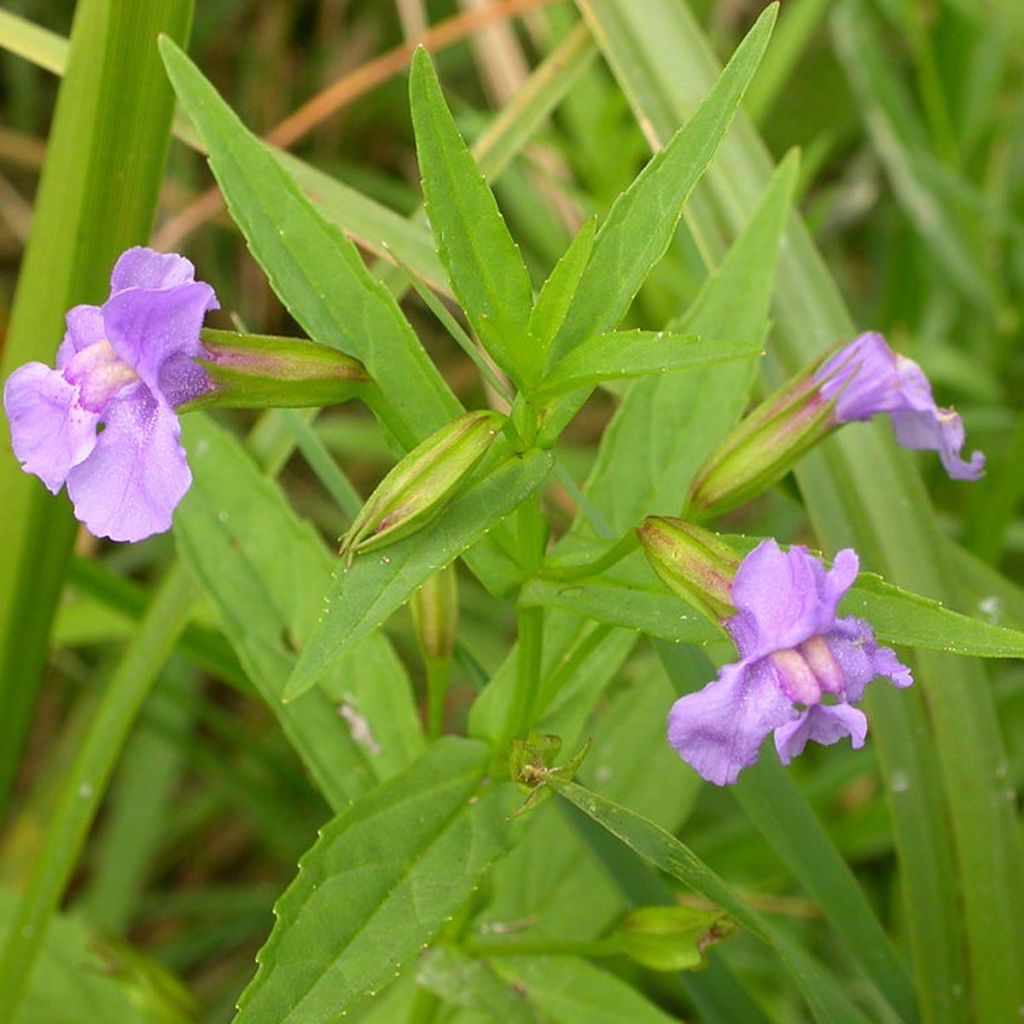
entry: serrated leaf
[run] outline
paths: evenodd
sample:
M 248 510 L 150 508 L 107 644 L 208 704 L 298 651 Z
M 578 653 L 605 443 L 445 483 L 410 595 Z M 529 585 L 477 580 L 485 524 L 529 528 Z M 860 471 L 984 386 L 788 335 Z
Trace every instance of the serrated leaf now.
M 193 476 L 192 488 L 175 513 L 175 533 L 181 555 L 218 614 L 223 628 L 252 682 L 279 723 L 328 802 L 337 810 L 377 780 L 395 773 L 423 749 L 422 736 L 407 677 L 385 636 L 374 635 L 325 673 L 318 690 L 292 705 L 281 704 L 282 688 L 295 663 L 295 650 L 312 631 L 322 594 L 329 582 L 333 560 L 311 525 L 298 521 L 277 484 L 262 475 L 234 438 L 200 413 L 186 417 L 184 430 Z
M 406 449 L 462 411 L 459 404 L 427 356 L 392 295 L 369 272 L 355 247 L 301 192 L 264 143 L 251 134 L 184 53 L 166 39 L 161 39 L 161 52 L 174 88 L 209 152 L 210 165 L 225 196 L 229 210 L 279 298 L 312 339 L 339 349 L 360 360 L 394 407 L 395 415 L 389 426 Z
M 434 234 L 439 256 L 447 269 L 452 287 L 477 335 L 496 362 L 517 382 L 524 380 L 524 350 L 532 302 L 532 289 L 528 270 L 499 210 L 491 190 L 460 135 L 446 103 L 427 50 L 420 48 L 413 57 L 410 79 L 410 103 L 427 212 Z
M 406 771 L 360 799 L 330 822 L 300 863 L 298 875 L 275 906 L 277 920 L 269 940 L 257 956 L 261 967 L 239 1002 L 236 1024 L 327 1024 L 338 1020 L 365 995 L 377 990 L 413 959 L 469 898 L 494 860 L 512 844 L 516 829 L 506 820 L 520 795 L 510 783 L 492 783 L 484 777 L 491 749 L 482 743 L 450 737 L 440 740 Z
M 327 665 L 376 628 L 411 596 L 427 579 L 477 542 L 544 482 L 554 461 L 550 454 L 536 449 L 510 458 L 455 497 L 439 521 L 381 551 L 358 556 L 348 568 L 340 572 L 326 596 L 323 614 L 284 689 L 283 700 L 294 700 L 314 685 Z
M 537 390 L 539 396 L 549 397 L 585 387 L 593 387 L 603 381 L 634 378 L 654 374 L 705 369 L 726 362 L 756 358 L 761 352 L 761 346 L 757 343 L 705 341 L 695 335 L 634 330 L 606 333 L 584 341 L 556 363 Z

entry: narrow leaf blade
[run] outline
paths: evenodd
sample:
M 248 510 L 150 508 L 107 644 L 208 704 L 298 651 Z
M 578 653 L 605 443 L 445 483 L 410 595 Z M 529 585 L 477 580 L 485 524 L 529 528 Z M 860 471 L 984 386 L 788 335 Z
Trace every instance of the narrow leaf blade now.
M 516 380 L 522 380 L 525 361 L 522 353 L 532 302 L 532 289 L 526 265 L 504 222 L 493 195 L 462 138 L 449 111 L 428 54 L 421 47 L 413 58 L 410 80 L 410 104 L 427 211 L 434 232 L 438 253 L 448 271 L 453 289 L 479 338 L 498 364 Z
M 559 361 L 544 380 L 538 394 L 551 396 L 585 387 L 592 387 L 603 381 L 633 378 L 668 372 L 702 370 L 722 363 L 756 358 L 762 352 L 761 345 L 742 342 L 705 342 L 699 336 L 637 330 L 606 333 L 584 341 Z

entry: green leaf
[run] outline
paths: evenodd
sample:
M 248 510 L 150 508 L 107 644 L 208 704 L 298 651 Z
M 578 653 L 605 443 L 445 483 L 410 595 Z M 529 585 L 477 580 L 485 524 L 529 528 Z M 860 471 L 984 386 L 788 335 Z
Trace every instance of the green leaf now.
M 635 330 L 602 334 L 583 342 L 557 362 L 542 382 L 536 393 L 541 396 L 551 396 L 586 387 L 593 387 L 602 381 L 633 378 L 669 372 L 699 370 L 725 362 L 756 358 L 762 352 L 761 345 L 739 342 L 703 341 L 699 336 Z
M 609 624 L 641 631 L 652 636 L 701 646 L 725 640 L 724 634 L 669 590 L 654 573 L 642 553 L 636 552 L 604 573 L 577 581 L 565 582 L 538 577 L 532 579 L 523 587 L 519 601 L 524 606 L 535 605 L 561 609 Z
M 980 268 L 986 266 L 985 252 L 980 245 L 971 245 L 968 234 L 958 224 L 950 204 L 930 186 L 918 169 L 919 152 L 925 148 L 926 133 L 916 114 L 874 25 L 872 15 L 864 4 L 848 0 L 834 10 L 832 21 L 835 49 L 849 81 L 874 147 L 886 170 L 897 198 L 927 247 L 968 299 L 983 312 L 990 310 L 994 301 L 992 290 Z
M 340 349 L 361 361 L 396 412 L 388 424 L 404 447 L 411 447 L 462 410 L 425 352 L 391 294 L 371 276 L 354 245 L 304 197 L 264 143 L 251 134 L 184 53 L 164 38 L 160 48 L 173 85 L 209 152 L 210 165 L 225 196 L 230 211 L 278 296 L 312 340 Z
M 338 1020 L 365 995 L 387 984 L 403 965 L 413 960 L 469 898 L 493 861 L 512 843 L 514 831 L 507 818 L 520 796 L 511 784 L 489 782 L 484 778 L 491 751 L 486 744 L 448 737 L 438 742 L 405 772 L 360 799 L 328 824 L 300 863 L 298 875 L 275 907 L 277 921 L 270 938 L 258 955 L 260 970 L 241 998 L 236 1024 L 322 1024 Z
M 179 983 L 154 963 L 144 959 L 121 944 L 101 941 L 78 916 L 58 914 L 51 921 L 27 986 L 23 1004 L 15 1020 L 17 1024 L 92 1024 L 99 1020 L 107 1024 L 187 1024 L 194 1019 L 191 999 Z M 5 889 L 0 891 L 0 920 L 5 923 L 0 935 L 13 920 L 18 896 Z
M 1024 632 L 976 620 L 947 608 L 940 602 L 918 595 L 887 582 L 875 574 L 861 573 L 839 609 L 845 614 L 853 614 L 866 620 L 873 626 L 877 637 L 887 642 L 969 656 L 987 658 L 1024 658 Z
M 533 1010 L 513 984 L 499 977 L 488 961 L 469 957 L 453 949 L 442 946 L 428 951 L 419 964 L 416 975 L 417 983 L 449 1004 L 478 1012 L 486 1019 L 504 1024 L 535 1024 L 537 1018 Z
M 611 329 L 621 320 L 651 269 L 667 250 L 688 196 L 715 155 L 764 52 L 776 18 L 777 8 L 774 4 L 764 11 L 739 47 L 699 110 L 617 199 L 597 235 L 592 254 L 552 352 L 556 358 L 584 340 Z
M 521 957 L 492 957 L 490 964 L 497 975 L 515 988 L 536 1012 L 535 1019 L 567 1024 L 674 1024 L 676 1018 L 669 1016 L 624 981 L 578 957 Z
M 653 509 L 669 513 L 680 509 L 693 475 L 743 413 L 755 377 L 757 362 L 753 357 L 746 362 L 724 364 L 704 372 L 651 378 L 632 384 L 604 435 L 587 486 L 587 496 L 601 511 L 616 533 L 625 533 Z M 719 266 L 712 272 L 688 310 L 670 328 L 755 345 L 766 336 L 781 240 L 799 168 L 795 152 L 790 154 L 780 165 L 743 230 Z
M 542 287 L 530 316 L 528 328 L 529 341 L 526 354 L 529 361 L 527 380 L 531 383 L 538 379 L 547 364 L 550 347 L 566 316 L 582 276 L 590 260 L 596 234 L 597 219 L 592 217 L 584 223 L 553 269 Z
M 823 1022 L 866 1022 L 866 1018 L 850 1001 L 838 979 L 832 978 L 814 962 L 773 922 L 756 911 L 689 848 L 656 824 L 574 783 L 557 783 L 557 792 L 650 863 L 726 910 L 736 921 L 776 950 L 803 992 L 817 1019 Z
M 439 522 L 394 544 L 384 552 L 357 556 L 351 566 L 340 572 L 326 596 L 323 613 L 284 689 L 283 700 L 294 700 L 315 684 L 326 666 L 376 628 L 411 596 L 427 579 L 477 542 L 544 482 L 554 462 L 551 454 L 534 449 L 521 456 L 513 456 L 455 497 Z
M 320 688 L 288 706 L 281 701 L 284 682 L 294 667 L 296 650 L 313 629 L 321 596 L 329 584 L 333 560 L 312 528 L 295 517 L 278 486 L 260 472 L 233 437 L 200 414 L 187 417 L 184 430 L 193 474 L 192 488 L 175 513 L 175 533 L 184 560 L 218 613 L 223 627 L 247 673 L 306 766 L 314 782 L 331 805 L 338 810 L 374 782 L 397 772 L 422 750 L 423 742 L 407 676 L 383 634 L 371 636 L 322 676 Z
M 532 290 L 528 270 L 505 224 L 492 193 L 458 131 L 445 101 L 427 50 L 419 48 L 413 58 L 410 79 L 410 102 L 426 205 L 440 257 L 448 271 L 452 287 L 479 338 L 496 362 L 517 382 L 522 382 L 527 363 L 522 350 L 527 342 L 527 329 L 532 303 Z

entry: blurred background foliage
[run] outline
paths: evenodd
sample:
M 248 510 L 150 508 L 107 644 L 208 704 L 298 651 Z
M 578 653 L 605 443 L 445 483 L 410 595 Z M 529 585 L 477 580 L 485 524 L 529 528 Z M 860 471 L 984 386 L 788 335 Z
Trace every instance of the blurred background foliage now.
M 964 414 L 970 444 L 989 454 L 988 477 L 974 488 L 950 486 L 933 458 L 921 462 L 948 531 L 981 559 L 1016 577 L 1024 554 L 1024 523 L 1017 512 L 1024 487 L 1024 421 L 1021 417 L 1024 261 L 1024 6 L 1017 0 L 785 0 L 774 42 L 746 103 L 776 159 L 795 145 L 803 151 L 799 205 L 861 328 L 878 328 L 929 372 L 939 400 Z M 201 613 L 176 652 L 132 737 L 69 899 L 106 938 L 95 953 L 161 1020 L 189 1020 L 196 1009 L 153 964 L 182 978 L 208 1021 L 226 1020 L 271 922 L 270 906 L 327 813 L 268 712 L 248 696 L 243 675 L 209 617 Z M 403 43 L 452 18 L 463 26 L 436 54 L 446 93 L 467 138 L 477 137 L 578 18 L 570 3 L 519 3 L 525 14 L 469 32 L 485 0 L 205 0 L 197 6 L 191 54 L 249 126 L 266 135 L 300 107 L 305 113 L 291 150 L 305 160 L 404 215 L 419 204 L 418 175 L 408 110 Z M 172 555 L 169 536 L 134 546 L 99 545 L 83 535 L 79 544 L 0 860 L 0 882 L 16 886 L 33 855 L 53 787 L 97 698 L 91 682 L 108 674 L 145 603 L 146 587 Z M 610 71 L 595 58 L 544 128 L 496 182 L 498 198 L 538 282 L 586 215 L 603 212 L 648 158 L 649 147 Z M 296 332 L 219 204 L 203 197 L 213 181 L 201 156 L 177 142 L 171 150 L 155 243 L 187 254 L 216 289 L 223 308 L 215 325 L 286 334 Z M 0 331 L 8 316 L 56 92 L 57 78 L 16 55 L 0 55 Z M 891 836 L 870 753 L 852 757 L 844 746 L 793 767 L 840 848 L 883 902 L 893 886 Z M 790 920 L 796 933 L 813 933 L 816 918 L 773 854 L 722 792 L 701 791 L 686 828 L 686 841 L 769 912 Z M 471 695 L 498 665 L 512 629 L 507 613 L 467 577 L 461 579 L 463 642 L 447 728 L 460 729 Z M 672 250 L 644 288 L 631 315 L 637 325 L 659 327 L 694 297 L 705 270 L 684 221 Z M 349 407 L 321 415 L 316 431 L 364 495 L 388 466 L 390 454 L 368 415 Z M 477 375 L 418 298 L 411 296 L 404 307 L 453 387 L 469 406 L 485 403 Z M 298 455 L 280 476 L 296 507 L 333 540 L 347 522 Z M 1024 774 L 1024 673 L 1008 665 L 994 672 L 1015 785 Z M 730 52 L 764 5 L 755 0 L 692 0 L 721 56 Z M 806 536 L 801 508 L 786 488 L 732 518 L 732 526 L 791 539 Z M 566 463 L 582 479 L 613 404 L 608 393 L 596 395 L 568 435 Z M 66 37 L 74 10 L 72 0 L 5 0 L 4 8 Z M 739 938 L 734 960 L 786 1012 L 763 950 Z M 650 649 L 640 644 L 610 695 L 612 705 L 656 669 Z M 1022 607 L 1012 590 L 972 610 L 999 621 L 1020 622 Z M 390 629 L 412 673 L 420 673 L 409 618 L 402 612 Z M 688 1012 L 681 991 L 648 978 L 651 994 L 677 1013 Z M 302 107 L 338 80 L 346 84 L 343 105 Z M 121 938 L 149 959 L 138 963 Z M 559 495 L 567 523 L 574 506 Z

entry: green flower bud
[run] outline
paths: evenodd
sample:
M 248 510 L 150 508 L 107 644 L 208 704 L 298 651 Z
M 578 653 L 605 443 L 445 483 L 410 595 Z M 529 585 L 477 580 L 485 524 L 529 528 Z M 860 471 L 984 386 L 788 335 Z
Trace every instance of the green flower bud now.
M 384 478 L 364 505 L 351 527 L 341 540 L 340 553 L 352 558 L 357 553 L 379 547 L 408 535 L 421 527 L 443 508 L 457 492 L 461 483 L 487 452 L 501 430 L 506 418 L 497 412 L 487 410 L 466 413 L 456 418 L 406 455 Z
M 802 455 L 835 429 L 831 414 L 835 403 L 821 396 L 821 386 L 809 370 L 773 394 L 740 423 L 699 471 L 692 485 L 683 513 L 688 518 L 703 521 L 726 512 L 758 496 L 783 477 Z
M 718 625 L 736 612 L 731 602 L 731 586 L 741 558 L 713 533 L 679 519 L 653 516 L 647 518 L 636 531 L 649 562 L 659 577 L 680 597 Z
M 458 597 L 456 571 L 453 563 L 430 578 L 411 599 L 410 606 L 416 635 L 425 659 L 429 661 L 450 658 L 453 652 L 458 620 Z
M 619 926 L 617 934 L 623 952 L 633 961 L 655 971 L 695 970 L 704 965 L 706 948 L 721 941 L 735 929 L 735 925 L 723 911 L 679 906 L 642 907 L 628 915 Z
M 204 328 L 202 332 L 203 354 L 195 360 L 205 373 L 209 388 L 197 398 L 180 407 L 184 411 L 210 406 L 237 408 L 304 407 L 338 404 L 352 398 L 359 386 L 371 379 L 360 362 L 333 348 L 302 339 L 237 333 Z

